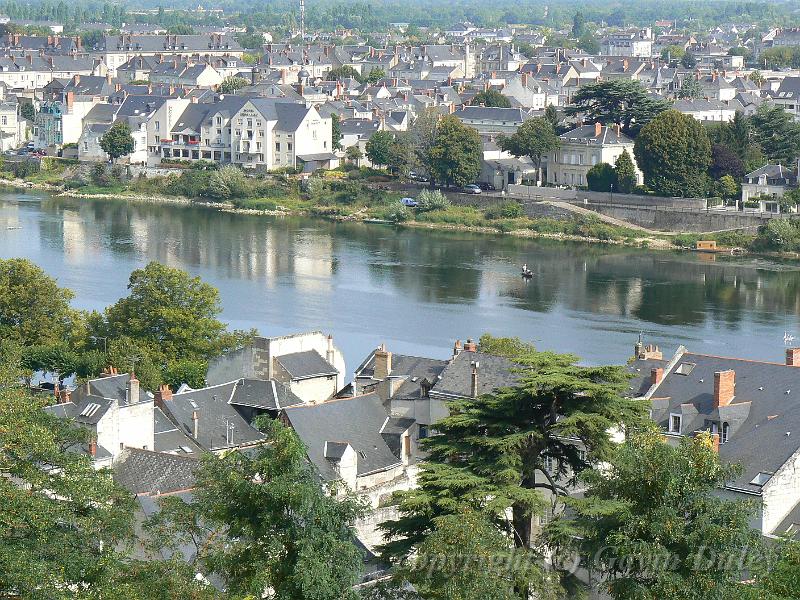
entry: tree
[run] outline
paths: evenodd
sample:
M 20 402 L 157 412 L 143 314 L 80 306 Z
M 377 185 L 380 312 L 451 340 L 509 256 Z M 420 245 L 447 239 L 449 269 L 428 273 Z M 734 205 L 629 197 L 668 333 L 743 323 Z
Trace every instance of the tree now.
M 711 145 L 703 125 L 690 116 L 681 114 L 673 109 L 661 114 L 642 129 L 635 142 L 634 151 L 637 164 L 644 175 L 644 183 L 659 195 L 688 197 L 701 196 L 705 193 L 707 186 L 706 172 L 711 162 Z
M 525 156 L 529 157 L 537 170 L 537 178 L 540 178 L 541 165 L 542 159 L 545 155 L 559 148 L 560 140 L 556 134 L 550 121 L 542 117 L 534 117 L 525 121 L 518 128 L 516 132 L 509 137 L 498 137 L 498 145 L 504 150 L 518 157 Z
M 449 115 L 442 118 L 437 124 L 435 141 L 429 152 L 429 165 L 433 179 L 449 186 L 454 184 L 460 186 L 474 182 L 480 172 L 482 156 L 482 143 L 478 132 L 472 128 L 463 124 L 457 117 Z
M 629 379 L 621 366 L 585 367 L 577 365 L 578 357 L 538 351 L 517 339 L 505 340 L 484 336 L 479 347 L 505 356 L 519 379 L 514 386 L 493 391 L 478 398 L 459 399 L 448 403 L 450 414 L 436 424 L 437 434 L 423 442 L 430 459 L 421 466 L 417 489 L 398 494 L 400 517 L 383 525 L 388 541 L 383 548 L 388 557 L 404 557 L 422 544 L 434 530 L 437 518 L 468 508 L 484 514 L 520 548 L 532 549 L 532 515 L 541 513 L 550 502 L 541 492 L 546 491 L 554 498 L 563 497 L 577 475 L 591 464 L 609 459 L 615 444 L 609 432 L 622 426 L 640 422 L 647 415 L 645 406 L 621 397 Z
M 121 565 L 116 545 L 129 541 L 132 533 L 133 497 L 114 485 L 109 471 L 95 471 L 86 453 L 72 451 L 88 443 L 87 431 L 44 412 L 42 398 L 33 398 L 19 381 L 18 357 L 6 343 L 0 358 L 0 436 L 0 495 L 4 500 L 0 504 L 0 594 L 30 598 L 67 599 L 76 597 L 74 590 L 80 590 L 78 598 L 88 598 L 89 594 L 107 590 Z
M 450 200 L 439 190 L 432 190 L 426 189 L 421 191 L 417 198 L 418 205 L 417 210 L 420 212 L 426 212 L 436 210 L 443 210 L 450 206 Z
M 56 281 L 27 259 L 16 258 L 4 260 L 0 259 L 0 340 L 14 341 L 26 346 L 53 344 L 69 340 L 80 320 L 79 314 L 69 307 L 74 294 L 68 289 L 59 287 Z
M 208 186 L 206 192 L 210 197 L 219 200 L 227 200 L 233 198 L 242 198 L 247 197 L 250 192 L 252 187 L 248 178 L 240 167 L 233 165 L 226 165 L 214 171 L 208 181 Z
M 607 468 L 587 473 L 588 490 L 585 499 L 570 502 L 577 513 L 571 539 L 579 540 L 577 545 L 589 568 L 605 577 L 604 585 L 614 598 L 693 599 L 720 599 L 730 597 L 748 565 L 757 564 L 761 558 L 759 533 L 749 526 L 754 507 L 749 503 L 718 498 L 714 493 L 736 474 L 736 469 L 721 465 L 708 434 L 683 439 L 677 448 L 665 443 L 657 432 L 634 434 L 616 453 Z M 738 561 L 746 558 L 744 568 Z
M 741 585 L 737 591 L 738 596 L 744 600 L 784 600 L 797 597 L 800 579 L 800 542 L 793 539 L 781 539 L 772 553 L 772 561 L 765 561 L 766 565 L 756 569 L 757 572 L 754 585 Z
M 585 52 L 591 54 L 600 54 L 600 44 L 596 36 L 590 32 L 587 32 L 578 38 L 576 46 Z
M 356 69 L 349 65 L 343 65 L 343 66 L 335 68 L 329 71 L 327 75 L 327 80 L 332 81 L 351 78 L 363 83 L 364 81 L 363 77 Z
M 740 187 L 736 179 L 727 173 L 721 177 L 715 184 L 715 193 L 720 197 L 726 200 L 731 200 L 740 196 Z
M 434 600 L 519 600 L 519 589 L 536 590 L 535 597 L 542 600 L 559 597 L 558 579 L 552 572 L 548 574 L 542 566 L 541 556 L 532 551 L 512 552 L 513 544 L 485 516 L 469 510 L 437 518 L 434 530 L 420 546 L 418 554 L 408 566 L 400 569 L 396 576 L 397 580 L 410 582 L 422 598 Z
M 341 148 L 340 142 L 342 137 L 342 133 L 341 129 L 340 118 L 338 114 L 334 113 L 331 116 L 331 131 L 332 147 L 337 150 Z
M 347 160 L 353 162 L 357 163 L 363 158 L 363 154 L 360 149 L 356 144 L 347 148 L 345 152 L 345 156 Z
M 435 144 L 438 124 L 441 116 L 436 108 L 431 107 L 425 109 L 418 114 L 414 120 L 409 131 L 411 135 L 412 145 L 415 151 L 414 168 L 425 175 L 432 175 L 433 171 L 432 166 L 432 159 L 431 152 Z
M 591 167 L 587 173 L 586 178 L 589 191 L 608 192 L 617 187 L 617 178 L 614 168 L 608 163 L 601 162 Z
M 585 16 L 582 11 L 578 11 L 573 15 L 571 34 L 572 32 L 572 37 L 577 38 L 581 37 L 586 31 L 586 25 L 587 25 Z
M 558 132 L 559 121 L 558 110 L 554 105 L 550 104 L 545 109 L 544 114 L 544 118 L 550 122 L 552 127 L 555 132 Z
M 218 290 L 197 277 L 191 277 L 186 272 L 151 261 L 146 267 L 131 272 L 128 287 L 130 294 L 105 310 L 105 322 L 103 326 L 106 337 L 113 338 L 127 336 L 153 356 L 163 360 L 208 359 L 237 343 L 236 335 L 227 333 L 225 324 L 216 319 L 221 311 Z
M 616 180 L 615 188 L 621 193 L 628 194 L 632 192 L 637 182 L 635 166 L 631 157 L 626 148 L 616 160 L 614 169 Z
M 793 118 L 781 106 L 769 105 L 765 103 L 760 106 L 757 111 L 751 118 L 751 122 L 753 130 L 753 137 L 762 149 L 768 160 L 788 166 L 793 165 L 800 153 L 800 123 L 794 122 Z
M 672 63 L 674 61 L 680 61 L 683 57 L 685 55 L 686 51 L 682 46 L 678 45 L 670 45 L 662 50 L 661 55 L 662 60 L 668 63 Z
M 679 98 L 692 99 L 698 99 L 703 97 L 703 89 L 699 82 L 696 78 L 689 75 L 684 78 L 679 93 Z
M 639 82 L 630 80 L 609 80 L 582 86 L 573 97 L 572 105 L 565 108 L 565 113 L 570 116 L 583 115 L 584 119 L 590 122 L 600 122 L 606 124 L 618 123 L 626 133 L 634 135 L 647 123 L 670 107 L 668 102 L 651 97 Z
M 760 87 L 764 84 L 765 80 L 762 74 L 759 70 L 755 70 L 748 75 L 749 79 L 758 86 Z
M 100 146 L 110 157 L 114 161 L 123 156 L 130 154 L 135 148 L 135 143 L 131 133 L 130 127 L 125 123 L 121 121 L 116 121 L 110 128 L 100 139 Z
M 381 68 L 375 68 L 369 71 L 367 78 L 367 82 L 373 85 L 377 84 L 380 80 L 386 77 L 386 72 Z
M 235 94 L 237 90 L 247 87 L 250 83 L 247 79 L 237 76 L 229 75 L 218 85 L 217 91 L 222 94 Z
M 411 136 L 406 132 L 399 132 L 394 135 L 394 139 L 390 145 L 386 163 L 390 171 L 395 175 L 401 177 L 406 177 L 411 169 L 413 158 L 413 149 L 411 143 Z
M 482 105 L 488 107 L 510 108 L 511 104 L 510 99 L 497 90 L 491 89 L 482 91 L 476 94 L 471 101 L 471 105 Z
M 680 62 L 683 67 L 687 69 L 694 69 L 697 64 L 697 60 L 693 54 L 689 51 L 686 51 L 682 57 Z
M 742 161 L 737 154 L 726 145 L 720 144 L 712 144 L 712 161 L 709 170 L 710 176 L 715 180 L 727 175 L 738 181 L 744 176 L 744 166 Z
M 198 475 L 195 495 L 190 505 L 176 497 L 162 505 L 162 509 L 148 525 L 155 541 L 192 540 L 198 552 L 197 562 L 208 572 L 217 573 L 224 579 L 229 592 L 236 597 L 261 597 L 265 589 L 270 589 L 273 598 L 313 598 L 319 600 L 340 600 L 354 597 L 351 588 L 357 582 L 362 566 L 362 557 L 354 542 L 352 526 L 363 511 L 361 505 L 348 495 L 329 494 L 309 465 L 305 449 L 293 431 L 272 420 L 261 420 L 258 425 L 265 431 L 268 443 L 260 446 L 253 453 L 232 452 L 222 457 L 211 455 L 204 457 Z
M 376 131 L 367 142 L 365 148 L 367 157 L 371 163 L 377 166 L 386 166 L 389 162 L 391 150 L 394 140 L 394 135 L 387 131 Z
M 35 122 L 36 115 L 36 111 L 34 106 L 32 102 L 22 102 L 20 109 L 20 116 L 26 120 L 31 123 Z

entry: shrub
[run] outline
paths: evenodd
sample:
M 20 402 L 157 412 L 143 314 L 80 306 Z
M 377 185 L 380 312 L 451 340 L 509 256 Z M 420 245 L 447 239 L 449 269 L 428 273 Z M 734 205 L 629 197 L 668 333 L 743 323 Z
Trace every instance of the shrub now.
M 207 192 L 210 197 L 219 200 L 227 200 L 233 198 L 246 198 L 251 194 L 252 187 L 245 173 L 238 167 L 231 165 L 227 165 L 215 171 L 214 171 L 209 180 Z
M 110 186 L 112 181 L 111 174 L 105 163 L 98 163 L 93 165 L 91 171 L 91 179 L 94 184 L 103 187 Z
M 324 180 L 320 177 L 315 176 L 308 179 L 306 183 L 306 191 L 310 198 L 316 198 L 320 196 L 324 193 L 325 189 L 325 184 Z
M 439 190 L 424 190 L 417 196 L 418 208 L 419 212 L 426 212 L 436 210 L 444 210 L 450 207 L 451 203 L 449 199 Z
M 509 201 L 502 204 L 491 207 L 484 212 L 487 219 L 498 219 L 503 218 L 507 219 L 512 218 L 517 218 L 523 215 L 523 208 L 521 204 L 515 201 Z

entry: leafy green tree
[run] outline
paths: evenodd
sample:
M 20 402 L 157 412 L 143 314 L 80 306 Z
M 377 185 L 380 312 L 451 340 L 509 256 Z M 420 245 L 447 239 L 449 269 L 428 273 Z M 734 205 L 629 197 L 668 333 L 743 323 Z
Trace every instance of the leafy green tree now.
M 208 366 L 207 362 L 199 360 L 181 360 L 169 364 L 165 370 L 164 375 L 164 382 L 174 389 L 178 389 L 182 384 L 186 384 L 195 389 L 199 389 L 205 387 L 206 383 L 206 375 Z
M 475 95 L 471 101 L 471 105 L 482 105 L 488 107 L 511 108 L 511 101 L 499 91 L 494 89 L 490 89 L 481 91 Z
M 394 174 L 401 177 L 407 177 L 412 165 L 414 156 L 413 155 L 414 151 L 411 144 L 411 136 L 406 132 L 400 132 L 394 135 L 394 138 L 389 148 L 387 159 L 387 165 L 390 171 Z
M 755 70 L 748 75 L 749 79 L 758 86 L 762 86 L 765 81 L 762 73 L 758 70 Z
M 661 55 L 662 60 L 669 63 L 673 61 L 680 61 L 683 57 L 687 51 L 682 46 L 676 45 L 670 45 L 662 50 Z
M 441 117 L 440 113 L 434 108 L 426 108 L 417 115 L 414 120 L 409 131 L 411 135 L 412 145 L 415 151 L 414 168 L 423 174 L 428 175 L 432 175 L 433 171 L 432 164 L 432 150 L 435 145 L 438 124 Z
M 222 94 L 235 94 L 238 90 L 248 86 L 250 83 L 247 79 L 237 76 L 229 75 L 218 85 L 217 91 Z
M 587 24 L 585 14 L 581 11 L 577 11 L 573 17 L 571 33 L 574 38 L 578 38 L 582 36 L 586 31 Z
M 797 597 L 800 586 L 800 542 L 792 539 L 781 539 L 772 553 L 772 560 L 768 564 L 756 569 L 757 574 L 753 585 L 741 585 L 737 590 L 737 597 L 743 600 L 786 600 Z
M 352 78 L 363 84 L 364 79 L 360 73 L 353 67 L 349 65 L 343 65 L 343 66 L 335 68 L 329 71 L 327 75 L 327 81 L 333 81 Z
M 690 116 L 681 114 L 673 109 L 661 114 L 642 129 L 635 142 L 634 151 L 637 164 L 644 175 L 644 183 L 659 195 L 684 197 L 701 196 L 706 193 L 707 183 L 706 172 L 711 162 L 711 145 L 703 125 Z
M 626 133 L 634 135 L 646 124 L 670 107 L 668 101 L 652 98 L 642 85 L 636 81 L 619 79 L 583 85 L 574 96 L 572 104 L 565 109 L 565 113 L 570 116 L 581 115 L 589 122 L 600 122 L 606 124 L 618 123 Z
M 604 583 L 613 598 L 623 599 L 708 600 L 729 598 L 744 573 L 738 559 L 745 558 L 744 566 L 758 564 L 763 557 L 760 548 L 760 534 L 748 524 L 755 508 L 749 503 L 718 498 L 714 493 L 735 475 L 737 469 L 721 465 L 708 434 L 682 440 L 678 448 L 668 445 L 657 432 L 632 435 L 615 454 L 605 469 L 588 472 L 586 478 L 588 488 L 585 499 L 569 501 L 577 514 L 570 539 L 575 540 L 590 569 L 606 578 Z
M 0 259 L 0 340 L 12 340 L 27 346 L 53 344 L 66 341 L 72 337 L 80 323 L 80 315 L 69 307 L 74 294 L 69 290 L 58 286 L 56 281 L 27 259 L 13 258 L 5 260 Z
M 341 148 L 340 142 L 342 138 L 342 133 L 341 129 L 340 118 L 338 114 L 333 113 L 331 116 L 331 131 L 332 147 L 337 150 Z
M 226 165 L 213 172 L 208 181 L 207 194 L 212 198 L 220 200 L 226 200 L 234 198 L 245 198 L 251 193 L 252 187 L 248 178 L 242 169 L 234 165 Z
M 487 517 L 473 511 L 465 511 L 437 518 L 434 530 L 420 546 L 418 554 L 408 566 L 401 569 L 396 577 L 411 583 L 422 598 L 434 600 L 520 600 L 519 590 L 534 590 L 536 598 L 543 600 L 561 597 L 558 579 L 553 572 L 548 573 L 542 566 L 542 556 L 530 550 L 514 550 L 509 538 L 499 531 Z
M 394 143 L 394 136 L 391 132 L 385 131 L 376 131 L 367 142 L 365 148 L 367 157 L 371 163 L 377 166 L 384 166 L 389 164 L 392 146 Z
M 630 155 L 626 148 L 616 160 L 614 169 L 616 180 L 615 188 L 619 190 L 619 192 L 628 194 L 632 192 L 637 183 L 635 166 Z
M 373 85 L 377 84 L 380 80 L 386 77 L 386 72 L 381 68 L 375 68 L 370 71 L 367 77 L 367 82 Z
M 780 106 L 770 105 L 765 103 L 760 106 L 757 111 L 751 118 L 751 123 L 753 131 L 753 137 L 762 149 L 769 161 L 789 166 L 793 165 L 800 153 L 800 123 L 796 123 L 791 116 Z
M 135 148 L 135 144 L 129 125 L 121 121 L 116 121 L 110 128 L 100 139 L 100 146 L 110 157 L 114 161 L 123 156 L 130 154 Z
M 697 59 L 690 51 L 686 51 L 681 58 L 680 62 L 683 67 L 687 69 L 694 69 L 697 64 Z
M 347 148 L 345 152 L 345 156 L 348 161 L 355 162 L 357 163 L 359 161 L 363 158 L 363 154 L 361 150 L 356 144 Z
M 115 486 L 108 471 L 95 471 L 87 454 L 72 451 L 87 442 L 87 431 L 43 412 L 41 399 L 31 397 L 18 378 L 18 361 L 7 344 L 0 361 L 0 452 L 0 496 L 4 500 L 0 504 L 0 594 L 30 598 L 55 599 L 86 598 L 107 588 L 121 566 L 116 545 L 129 541 L 132 534 L 133 497 Z
M 560 139 L 556 134 L 550 121 L 543 117 L 534 117 L 523 122 L 516 132 L 509 137 L 498 137 L 497 141 L 500 148 L 518 157 L 525 156 L 529 157 L 537 170 L 537 179 L 540 176 L 542 157 L 560 147 Z
M 32 102 L 23 102 L 21 104 L 20 113 L 21 117 L 31 123 L 35 122 L 36 114 L 36 110 Z
M 639 423 L 646 415 L 646 407 L 621 397 L 629 379 L 622 367 L 585 367 L 577 365 L 578 357 L 538 351 L 518 340 L 497 340 L 484 335 L 480 346 L 506 355 L 517 370 L 518 382 L 512 387 L 499 389 L 478 398 L 459 399 L 448 403 L 450 415 L 436 423 L 437 434 L 423 442 L 430 459 L 421 466 L 417 489 L 398 494 L 400 517 L 383 525 L 388 541 L 383 547 L 387 556 L 396 558 L 405 556 L 423 543 L 435 529 L 436 518 L 468 508 L 483 513 L 520 548 L 531 549 L 533 545 L 532 516 L 543 512 L 548 501 L 542 491 L 557 497 L 565 496 L 578 474 L 591 464 L 609 459 L 615 446 L 610 431 L 626 424 Z
M 152 357 L 158 357 L 164 360 L 199 359 L 208 359 L 237 343 L 237 336 L 227 332 L 225 324 L 216 319 L 221 311 L 218 290 L 197 277 L 191 277 L 186 272 L 151 261 L 146 267 L 131 272 L 128 288 L 131 293 L 106 309 L 104 322 L 102 326 L 106 337 L 113 339 L 125 336 L 131 339 Z
M 167 33 L 171 35 L 193 35 L 196 33 L 194 29 L 191 25 L 183 23 L 179 23 L 168 27 Z
M 724 199 L 729 200 L 739 197 L 740 193 L 740 187 L 736 180 L 731 175 L 727 174 L 721 177 L 715 184 L 715 191 L 718 196 Z
M 544 114 L 544 118 L 550 122 L 552 127 L 555 132 L 558 132 L 559 122 L 559 117 L 557 108 L 551 104 L 545 108 Z
M 576 45 L 578 48 L 589 54 L 600 54 L 600 44 L 596 36 L 588 31 L 578 38 Z
M 703 97 L 703 89 L 696 77 L 686 76 L 683 81 L 679 93 L 679 98 L 690 99 L 698 99 Z
M 421 191 L 417 198 L 418 205 L 417 210 L 420 212 L 427 212 L 437 210 L 443 210 L 449 207 L 451 203 L 447 197 L 439 190 L 430 190 L 426 189 Z
M 434 144 L 430 149 L 428 160 L 431 174 L 436 181 L 450 185 L 462 186 L 474 182 L 480 173 L 482 156 L 482 143 L 478 132 L 472 128 L 463 124 L 457 117 L 449 115 L 442 118 L 437 124 Z
M 254 453 L 232 452 L 222 457 L 211 455 L 204 457 L 197 479 L 196 493 L 190 505 L 175 497 L 162 505 L 162 509 L 148 524 L 154 542 L 192 539 L 199 553 L 196 561 L 208 572 L 215 572 L 224 578 L 229 593 L 236 597 L 248 596 L 259 597 L 269 588 L 274 598 L 313 598 L 319 600 L 341 600 L 355 597 L 352 587 L 358 580 L 362 566 L 362 557 L 354 542 L 352 526 L 364 510 L 352 497 L 328 494 L 309 465 L 305 449 L 294 432 L 276 421 L 264 420 L 260 423 L 270 443 L 260 446 Z
M 721 144 L 712 144 L 712 162 L 709 168 L 709 173 L 713 179 L 718 179 L 726 175 L 730 175 L 734 180 L 740 180 L 745 173 L 743 162 L 739 157 L 729 146 Z
M 587 173 L 586 178 L 587 182 L 587 186 L 591 191 L 606 192 L 610 192 L 617 187 L 617 178 L 615 170 L 613 166 L 605 162 L 601 162 L 591 167 Z

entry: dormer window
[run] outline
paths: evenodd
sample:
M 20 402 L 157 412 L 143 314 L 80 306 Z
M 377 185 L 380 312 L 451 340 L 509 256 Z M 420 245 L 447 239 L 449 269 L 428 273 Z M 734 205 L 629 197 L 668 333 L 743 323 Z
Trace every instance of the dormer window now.
M 683 362 L 675 369 L 675 373 L 680 375 L 684 375 L 684 376 L 688 375 L 692 372 L 696 365 L 695 363 Z
M 669 420 L 669 432 L 679 434 L 682 428 L 682 414 L 672 413 L 671 412 Z
M 723 422 L 721 430 L 720 442 L 724 444 L 728 442 L 729 436 L 729 423 L 725 422 Z

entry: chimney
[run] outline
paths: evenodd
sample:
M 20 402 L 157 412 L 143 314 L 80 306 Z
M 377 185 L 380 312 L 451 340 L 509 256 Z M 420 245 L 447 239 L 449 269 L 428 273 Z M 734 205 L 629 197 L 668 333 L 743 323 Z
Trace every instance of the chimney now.
M 196 441 L 199 441 L 199 411 L 195 409 L 192 413 L 193 429 L 193 436 Z
M 75 41 L 76 48 L 78 51 L 82 51 L 82 37 L 80 36 L 76 36 Z
M 791 366 L 800 367 L 800 348 L 796 347 L 792 348 L 786 348 L 786 365 Z
M 464 345 L 464 351 L 467 352 L 477 352 L 477 344 L 470 338 L 469 338 Z
M 473 360 L 471 363 L 472 370 L 471 371 L 471 398 L 478 398 L 478 376 L 479 362 Z
M 135 403 L 139 401 L 140 391 L 139 381 L 136 377 L 134 372 L 131 372 L 129 379 L 126 385 L 126 400 L 128 404 Z
M 621 134 L 621 128 L 620 124 L 616 123 L 618 124 L 614 124 L 613 128 L 616 135 L 618 138 Z
M 457 357 L 461 352 L 463 348 L 462 344 L 460 340 L 456 340 L 454 344 L 453 351 L 453 358 Z
M 600 137 L 602 133 L 602 125 L 600 122 L 596 122 L 595 125 L 595 132 L 594 136 L 596 137 Z
M 728 406 L 735 395 L 735 371 L 733 370 L 714 372 L 714 390 L 713 405 L 716 410 L 720 407 Z
M 712 448 L 716 454 L 719 454 L 720 442 L 720 434 L 718 433 L 714 433 L 712 434 L 711 435 L 711 442 Z
M 68 91 L 66 94 L 66 98 L 67 112 L 71 112 L 74 102 L 74 91 Z
M 527 87 L 528 81 L 528 74 L 526 73 L 522 73 L 521 78 L 521 82 L 523 87 Z
M 172 391 L 168 384 L 162 384 L 154 395 L 154 402 L 156 406 L 163 409 L 164 407 L 164 402 L 168 402 L 172 400 Z
M 65 388 L 58 391 L 58 402 L 62 404 L 71 402 L 71 393 L 69 389 Z
M 651 368 L 651 378 L 650 380 L 651 386 L 659 384 L 663 378 L 663 368 Z
M 376 379 L 385 379 L 392 373 L 392 353 L 386 350 L 385 344 L 382 344 L 375 352 L 374 377 Z
M 95 457 L 97 452 L 97 445 L 96 438 L 93 436 L 89 438 L 88 443 L 88 452 L 91 457 Z
M 112 81 L 112 76 L 110 72 L 106 74 L 106 81 L 108 85 L 111 85 Z
M 32 61 L 33 57 L 31 54 L 28 54 L 27 57 L 27 62 L 32 65 Z
M 334 366 L 335 357 L 335 353 L 332 335 L 328 335 L 327 340 L 326 360 L 330 365 Z
M 75 74 L 73 77 L 73 81 L 75 85 L 78 85 L 80 82 L 80 76 L 79 74 Z

